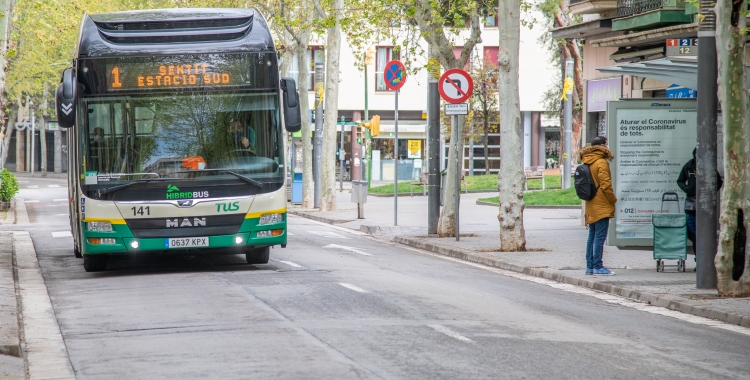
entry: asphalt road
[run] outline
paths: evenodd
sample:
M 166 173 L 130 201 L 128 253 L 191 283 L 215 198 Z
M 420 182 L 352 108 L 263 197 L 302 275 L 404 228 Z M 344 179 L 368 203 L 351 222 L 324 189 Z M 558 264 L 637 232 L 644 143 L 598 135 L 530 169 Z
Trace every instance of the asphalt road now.
M 65 180 L 21 178 L 22 195 L 27 202 L 31 225 L 6 226 L 2 229 L 29 229 L 73 368 L 78 379 L 165 378 L 284 378 L 297 379 L 418 378 L 441 379 L 478 378 L 505 379 L 697 379 L 749 378 L 750 335 L 687 322 L 626 307 L 587 295 L 553 288 L 479 267 L 445 259 L 293 216 L 289 221 L 290 240 L 287 249 L 273 248 L 269 265 L 247 265 L 242 256 L 161 255 L 116 259 L 104 273 L 85 273 L 81 260 L 73 256 L 72 238 L 63 232 L 68 230 Z

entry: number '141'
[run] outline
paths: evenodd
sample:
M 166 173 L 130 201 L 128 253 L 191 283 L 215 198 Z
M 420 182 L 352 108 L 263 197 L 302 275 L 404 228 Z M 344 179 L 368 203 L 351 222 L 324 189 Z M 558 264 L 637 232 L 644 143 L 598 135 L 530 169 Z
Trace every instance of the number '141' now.
M 134 212 L 133 213 L 134 216 L 139 215 L 150 215 L 150 207 L 148 206 L 144 207 L 142 206 L 140 207 L 133 207 L 130 209 Z

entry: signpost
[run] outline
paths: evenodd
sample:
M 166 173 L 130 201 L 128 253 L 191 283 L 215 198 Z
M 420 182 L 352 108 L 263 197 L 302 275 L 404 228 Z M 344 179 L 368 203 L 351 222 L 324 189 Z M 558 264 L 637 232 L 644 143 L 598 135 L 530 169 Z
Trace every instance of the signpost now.
M 438 90 L 442 98 L 451 104 L 446 105 L 444 110 L 446 115 L 453 115 L 453 131 L 454 153 L 456 168 L 456 180 L 455 189 L 456 193 L 455 208 L 455 231 L 456 241 L 460 241 L 459 228 L 460 185 L 462 166 L 462 154 L 459 150 L 458 115 L 468 115 L 468 104 L 464 102 L 470 97 L 473 91 L 473 81 L 470 75 L 466 71 L 458 69 L 450 69 L 441 76 L 438 82 Z
M 398 192 L 398 96 L 400 88 L 405 84 L 406 78 L 406 70 L 402 62 L 396 60 L 392 60 L 385 65 L 384 76 L 385 85 L 390 90 L 395 91 L 395 114 L 394 118 L 395 122 L 394 147 L 394 226 L 397 226 L 397 214 Z

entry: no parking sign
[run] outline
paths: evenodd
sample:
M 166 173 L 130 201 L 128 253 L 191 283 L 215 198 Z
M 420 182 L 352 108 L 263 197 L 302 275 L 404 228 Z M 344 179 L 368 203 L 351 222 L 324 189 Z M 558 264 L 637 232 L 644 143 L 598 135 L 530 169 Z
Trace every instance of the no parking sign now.
M 406 74 L 406 70 L 402 62 L 397 60 L 393 60 L 388 62 L 385 66 L 384 74 L 384 78 L 386 87 L 390 90 L 399 90 L 404 84 L 407 78 Z

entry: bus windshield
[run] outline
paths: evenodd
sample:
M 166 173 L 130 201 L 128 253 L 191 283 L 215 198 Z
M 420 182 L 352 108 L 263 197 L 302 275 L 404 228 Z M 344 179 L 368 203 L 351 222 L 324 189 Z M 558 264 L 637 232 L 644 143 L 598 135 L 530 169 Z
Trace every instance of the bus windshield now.
M 259 93 L 237 92 L 212 93 L 208 92 L 182 92 L 173 94 L 163 94 L 83 98 L 82 103 L 80 139 L 80 163 L 84 173 L 83 188 L 87 195 L 96 199 L 137 200 L 165 199 L 165 190 L 182 194 L 198 194 L 194 197 L 241 196 L 276 190 L 283 184 L 282 140 L 278 108 L 278 94 L 274 92 Z

